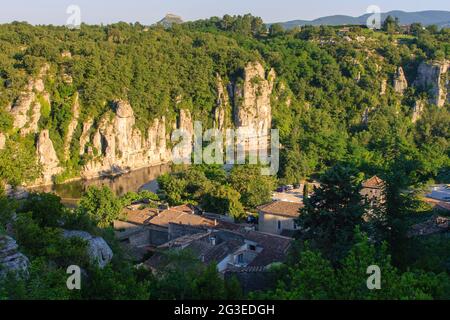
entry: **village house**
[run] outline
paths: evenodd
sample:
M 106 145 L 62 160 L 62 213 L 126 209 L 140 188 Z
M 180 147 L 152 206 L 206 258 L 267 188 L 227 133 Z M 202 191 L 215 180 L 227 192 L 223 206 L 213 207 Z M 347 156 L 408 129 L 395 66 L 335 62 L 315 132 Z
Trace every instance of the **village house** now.
M 143 264 L 155 273 L 168 267 L 168 261 L 164 252 L 170 250 L 188 250 L 202 262 L 206 265 L 213 263 L 224 278 L 229 278 L 235 276 L 239 281 L 245 291 L 262 289 L 268 285 L 266 274 L 269 270 L 270 266 L 284 261 L 293 239 L 277 235 L 268 234 L 243 228 L 233 230 L 217 229 L 212 229 L 195 234 L 187 234 L 166 243 L 158 247 L 156 253 Z
M 197 207 L 190 205 L 184 205 L 163 209 L 146 207 L 141 204 L 135 204 L 125 208 L 123 213 L 126 218 L 114 221 L 114 228 L 116 237 L 132 256 L 137 260 L 142 259 L 146 253 L 153 251 L 159 246 L 185 235 L 202 233 L 210 229 L 216 229 L 233 230 L 248 226 L 244 224 L 240 225 L 227 221 L 226 216 L 222 221 L 217 215 L 203 214 Z
M 259 220 L 258 223 L 258 231 L 278 235 L 290 235 L 298 229 L 295 221 L 299 216 L 300 214 L 299 210 L 303 207 L 303 203 L 282 201 L 274 201 L 274 202 L 258 207 Z
M 367 198 L 369 202 L 370 206 L 377 206 L 385 203 L 386 199 L 385 192 L 385 188 L 386 186 L 384 181 L 378 177 L 375 176 L 363 182 L 362 185 L 361 195 Z
M 141 204 L 135 204 L 124 209 L 124 213 L 125 219 L 114 221 L 114 228 L 116 231 L 116 238 L 138 259 L 154 248 L 171 240 L 170 230 L 170 223 L 175 222 L 183 226 L 194 228 L 210 228 L 216 226 L 218 221 L 205 218 L 197 214 L 197 209 L 193 206 L 189 205 L 185 205 L 164 209 L 146 207 Z

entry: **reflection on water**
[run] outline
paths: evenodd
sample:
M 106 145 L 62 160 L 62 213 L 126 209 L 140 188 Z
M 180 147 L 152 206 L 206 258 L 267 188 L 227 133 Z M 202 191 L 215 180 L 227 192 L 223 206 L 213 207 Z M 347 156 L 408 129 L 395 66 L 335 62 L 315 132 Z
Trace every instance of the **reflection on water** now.
M 154 192 L 158 191 L 158 185 L 156 179 L 162 174 L 170 172 L 170 165 L 166 164 L 167 165 L 154 166 L 141 169 L 115 177 L 108 177 L 89 180 L 82 180 L 70 182 L 65 184 L 46 186 L 34 188 L 29 191 L 40 192 L 50 192 L 55 193 L 61 197 L 66 204 L 75 204 L 81 197 L 88 186 L 108 186 L 117 195 L 122 195 L 128 192 L 136 192 L 142 190 L 148 190 Z

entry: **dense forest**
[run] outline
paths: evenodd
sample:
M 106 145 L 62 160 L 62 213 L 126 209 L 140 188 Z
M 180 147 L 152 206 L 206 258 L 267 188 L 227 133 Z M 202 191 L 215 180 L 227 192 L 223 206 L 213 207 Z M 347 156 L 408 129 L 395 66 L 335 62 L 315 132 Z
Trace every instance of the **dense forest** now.
M 37 77 L 46 63 L 51 67 L 44 83 L 52 98 L 50 106 L 42 96 L 39 129 L 48 129 L 63 170 L 61 180 L 76 176 L 87 159 L 78 153 L 82 126 L 78 124 L 70 148 L 70 157 L 64 161 L 64 141 L 73 115 L 71 110 L 76 92 L 80 100 L 80 124 L 90 118 L 96 121 L 111 109 L 111 101 L 119 99 L 129 101 L 136 116 L 136 127 L 144 134 L 154 119 L 163 116 L 175 122 L 181 108 L 190 110 L 194 118 L 212 126 L 217 99 L 217 74 L 227 83 L 242 81 L 245 65 L 258 60 L 268 72 L 273 67 L 277 75 L 271 99 L 273 127 L 279 129 L 282 147 L 280 172 L 277 177 L 262 177 L 257 167 L 248 166 L 236 167 L 229 173 L 214 165 L 180 169 L 159 178 L 162 194 L 146 196 L 173 204 L 190 203 L 240 219 L 257 206 L 268 201 L 276 185 L 316 179 L 324 184 L 306 204 L 297 223 L 311 231 L 298 238 L 287 263 L 273 270 L 273 289 L 244 296 L 236 281 L 224 282 L 213 266 L 206 267 L 186 253 L 170 256 L 173 267 L 159 278 L 127 261 L 113 236 L 111 223 L 136 194 L 119 198 L 106 189 L 92 189 L 86 193 L 77 209 L 64 208 L 57 196 L 39 193 L 21 201 L 0 197 L 0 235 L 7 232 L 13 219 L 14 237 L 31 262 L 28 278 L 9 277 L 0 283 L 0 299 L 239 299 L 247 297 L 261 299 L 448 299 L 450 295 L 448 235 L 440 235 L 413 241 L 405 236 L 411 222 L 424 220 L 433 214 L 432 209 L 419 200 L 418 193 L 429 183 L 450 183 L 450 112 L 448 98 L 441 107 L 435 104 L 432 89 L 414 84 L 422 63 L 446 64 L 450 57 L 450 29 L 413 25 L 405 32 L 394 19 L 387 19 L 382 30 L 370 30 L 362 26 L 340 27 L 304 27 L 286 31 L 278 24 L 268 29 L 261 19 L 248 15 L 236 17 L 228 16 L 164 27 L 122 23 L 104 26 L 82 25 L 78 31 L 54 26 L 37 26 L 16 22 L 0 26 L 0 135 L 8 137 L 0 151 L 0 181 L 15 186 L 32 181 L 39 175 L 40 167 L 35 155 L 36 133 L 22 134 L 15 128 L 9 109 L 26 86 L 30 77 Z M 376 174 L 387 182 L 388 205 L 374 224 L 362 220 L 364 209 L 358 194 L 362 179 Z M 115 253 L 113 262 L 103 270 L 93 266 L 84 254 L 86 243 L 62 238 L 62 229 L 84 230 L 104 237 Z M 375 262 L 389 271 L 383 283 L 387 290 L 368 294 L 358 275 L 365 279 L 366 266 Z M 87 286 L 81 291 L 66 291 L 65 268 L 68 262 L 82 266 L 87 275 Z M 395 88 L 401 66 L 408 84 L 402 91 Z M 315 216 L 317 209 L 325 215 L 327 224 Z M 424 107 L 417 111 L 418 101 Z

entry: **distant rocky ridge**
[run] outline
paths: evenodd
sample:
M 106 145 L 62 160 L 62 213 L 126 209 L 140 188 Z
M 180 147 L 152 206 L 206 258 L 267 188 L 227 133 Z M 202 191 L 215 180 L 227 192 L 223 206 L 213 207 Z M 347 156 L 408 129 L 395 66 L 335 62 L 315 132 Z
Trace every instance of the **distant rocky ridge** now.
M 181 17 L 174 14 L 171 14 L 169 13 L 161 20 L 157 23 L 157 25 L 161 25 L 166 28 L 170 28 L 173 24 L 179 24 L 183 23 L 183 21 Z
M 436 25 L 439 27 L 446 27 L 450 26 L 450 11 L 442 11 L 434 10 L 415 12 L 406 12 L 397 10 L 384 13 L 381 14 L 382 22 L 389 16 L 397 17 L 401 25 L 408 25 L 414 23 L 420 23 L 426 26 L 431 25 Z M 338 15 L 323 17 L 313 20 L 296 20 L 280 23 L 287 29 L 291 29 L 298 26 L 313 25 L 313 26 L 328 25 L 332 26 L 345 25 L 365 25 L 368 18 L 373 14 L 365 14 L 359 17 L 355 17 L 344 15 Z

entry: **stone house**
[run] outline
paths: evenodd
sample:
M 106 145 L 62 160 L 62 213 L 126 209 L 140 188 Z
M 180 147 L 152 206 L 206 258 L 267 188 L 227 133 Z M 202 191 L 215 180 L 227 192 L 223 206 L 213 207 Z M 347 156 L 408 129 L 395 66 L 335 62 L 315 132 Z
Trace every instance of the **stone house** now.
M 285 201 L 274 201 L 274 202 L 258 207 L 259 218 L 258 227 L 258 231 L 267 233 L 271 234 L 282 235 L 280 234 L 286 235 L 296 231 L 297 229 L 295 220 L 299 217 L 300 213 L 299 210 L 303 207 L 302 203 L 289 202 Z
M 223 275 L 226 273 L 241 272 L 248 269 L 263 271 L 267 270 L 272 264 L 284 261 L 293 239 L 291 238 L 263 233 L 257 231 L 242 229 L 235 230 L 213 229 L 195 234 L 187 234 L 163 244 L 157 248 L 157 252 L 149 259 L 144 263 L 148 268 L 156 272 L 167 266 L 164 257 L 164 251 L 171 250 L 189 250 L 205 264 L 208 265 L 212 263 L 216 264 L 219 272 Z

